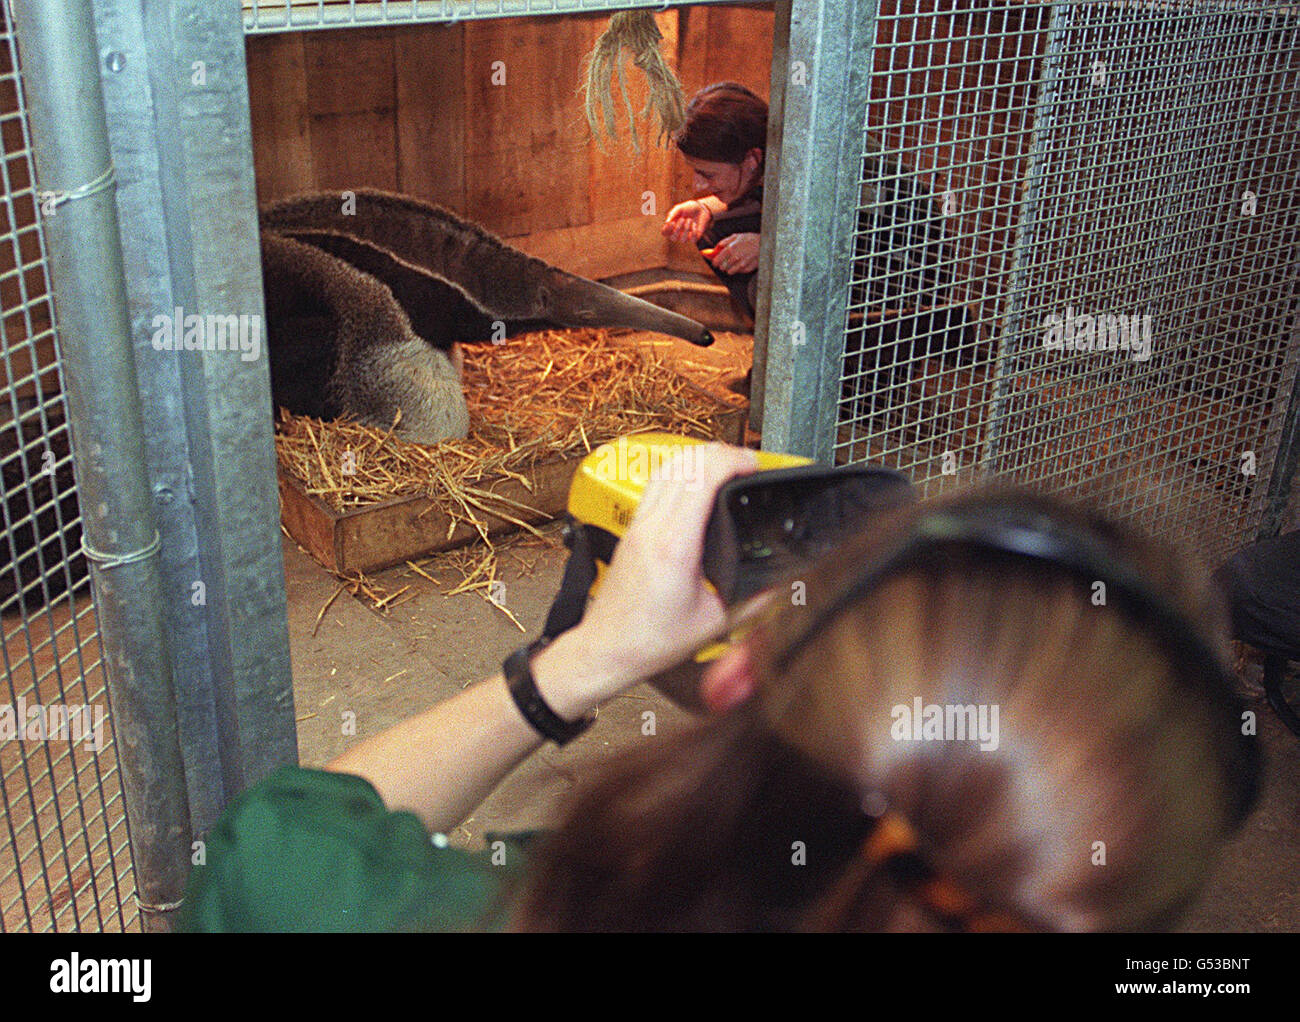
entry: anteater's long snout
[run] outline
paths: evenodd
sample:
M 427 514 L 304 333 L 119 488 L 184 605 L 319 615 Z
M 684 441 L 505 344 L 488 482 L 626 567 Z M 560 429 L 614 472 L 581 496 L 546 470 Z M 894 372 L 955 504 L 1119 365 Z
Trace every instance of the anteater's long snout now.
M 546 318 L 569 327 L 625 327 L 661 333 L 682 338 L 697 346 L 709 346 L 715 341 L 710 331 L 701 323 L 599 283 L 558 271 L 552 283 L 552 297 Z

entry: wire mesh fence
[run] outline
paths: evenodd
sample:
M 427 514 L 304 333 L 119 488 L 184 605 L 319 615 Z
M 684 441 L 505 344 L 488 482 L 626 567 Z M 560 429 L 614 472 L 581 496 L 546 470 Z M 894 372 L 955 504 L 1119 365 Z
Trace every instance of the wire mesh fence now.
M 0 403 L 0 440 L 5 538 L 0 547 L 0 619 L 3 629 L 4 682 L 0 698 L 0 931 L 138 930 L 140 926 L 124 805 L 109 716 L 103 660 L 85 560 L 80 553 L 80 522 L 58 358 L 55 317 L 40 221 L 44 199 L 36 190 L 17 50 L 5 7 L 0 39 L 0 126 L 4 148 L 0 240 L 0 313 L 3 329 L 3 399 Z
M 882 0 L 875 26 L 873 75 L 863 136 L 861 189 L 836 436 L 836 460 L 873 460 L 903 469 L 926 491 L 989 476 L 1090 499 L 1103 510 L 1195 548 L 1212 560 L 1256 537 L 1300 353 L 1300 26 L 1300 8 L 1291 3 L 1105 0 L 1048 3 L 977 0 Z
M 644 8 L 662 10 L 669 6 L 682 6 L 679 0 L 517 0 L 242 0 L 245 31 L 251 33 L 294 31 L 308 29 L 461 21 L 525 15 L 562 15 Z M 692 3 L 718 3 L 726 0 L 692 0 Z

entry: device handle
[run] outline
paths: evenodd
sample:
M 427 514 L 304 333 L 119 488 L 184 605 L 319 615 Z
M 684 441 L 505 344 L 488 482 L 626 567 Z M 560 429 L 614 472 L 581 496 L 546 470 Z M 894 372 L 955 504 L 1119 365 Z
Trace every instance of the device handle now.
M 597 566 L 594 552 L 588 532 L 579 522 L 569 522 L 567 537 L 570 548 L 570 555 L 566 563 L 560 589 L 549 610 L 542 634 L 546 638 L 552 639 L 579 623 L 583 615 L 589 593 L 597 578 Z

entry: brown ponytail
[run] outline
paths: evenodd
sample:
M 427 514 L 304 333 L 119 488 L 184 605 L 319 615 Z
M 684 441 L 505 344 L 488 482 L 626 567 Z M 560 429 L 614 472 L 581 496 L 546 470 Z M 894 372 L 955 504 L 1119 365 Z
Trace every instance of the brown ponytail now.
M 821 607 L 832 605 L 864 565 L 881 556 L 927 508 L 915 508 L 853 540 L 804 576 L 807 606 L 781 604 L 749 640 L 759 690 L 742 706 L 621 761 L 574 803 L 565 824 L 540 851 L 518 902 L 517 924 L 531 928 L 616 930 L 971 929 L 1125 930 L 1167 928 L 1199 891 L 1222 841 L 1248 808 L 1232 778 L 1243 740 L 1218 676 L 1176 660 L 1139 620 L 1117 605 L 1096 606 L 1078 579 L 1042 565 L 957 553 L 931 568 L 905 570 L 835 617 L 782 671 L 783 653 Z M 1223 611 L 1198 568 L 1158 546 L 1040 496 L 999 494 L 1098 538 L 1218 647 L 1225 634 Z M 991 750 L 970 741 L 913 741 L 892 732 L 894 712 L 916 700 L 932 705 L 987 704 L 999 707 L 1000 738 Z M 969 507 L 996 498 L 976 492 L 948 500 Z

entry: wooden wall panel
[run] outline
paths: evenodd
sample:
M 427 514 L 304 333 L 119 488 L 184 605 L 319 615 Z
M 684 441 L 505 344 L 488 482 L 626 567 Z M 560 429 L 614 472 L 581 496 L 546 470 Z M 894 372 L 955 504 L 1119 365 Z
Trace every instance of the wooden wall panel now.
M 322 189 L 376 188 L 397 191 L 397 151 L 394 34 L 392 30 L 353 30 L 342 32 L 312 32 L 304 40 L 307 103 L 317 184 Z
M 334 115 L 313 119 L 312 138 L 316 184 L 319 189 L 340 191 L 366 187 L 398 192 L 396 129 L 393 119 L 366 113 Z
M 394 34 L 398 190 L 456 210 L 466 207 L 466 165 L 464 140 L 466 128 L 464 26 L 417 26 Z
M 536 232 L 529 235 L 510 239 L 511 244 L 528 253 L 576 274 L 596 279 L 665 266 L 665 241 L 660 231 L 661 219 L 638 215 L 628 219 L 589 224 L 578 227 Z
M 583 122 L 579 120 L 573 88 L 588 42 L 587 18 L 511 18 L 466 25 L 466 216 L 509 238 L 541 231 L 581 225 L 590 221 L 587 187 L 589 162 Z
M 774 11 L 770 5 L 750 6 L 713 6 L 702 8 L 707 15 L 707 54 L 705 62 L 705 80 L 698 83 L 699 87 L 714 81 L 733 80 L 745 85 L 765 98 L 769 98 L 772 42 L 774 27 Z M 687 82 L 688 91 L 694 83 Z
M 397 106 L 394 73 L 394 31 L 390 29 L 351 29 L 344 31 L 306 33 L 303 42 L 304 48 L 307 96 L 312 117 L 370 112 L 391 116 Z
M 688 194 L 690 181 L 675 150 L 646 145 L 636 154 L 628 141 L 626 108 L 615 89 L 620 141 L 597 146 L 586 123 L 579 91 L 585 57 L 608 22 L 607 13 L 256 36 L 247 41 L 259 200 L 266 201 L 308 190 L 370 186 L 398 191 L 446 206 L 539 256 L 591 277 L 665 266 L 670 246 L 658 231 L 669 208 Z M 669 63 L 676 61 L 688 94 L 709 81 L 735 77 L 767 95 L 773 14 L 769 4 L 755 7 L 678 9 L 656 13 Z M 639 73 L 629 68 L 630 99 L 639 115 L 647 91 Z M 682 247 L 693 269 L 704 269 L 691 247 Z
M 317 188 L 315 160 L 311 139 L 303 33 L 255 36 L 247 41 L 247 55 L 255 172 L 259 202 L 266 202 Z
M 610 92 L 614 104 L 618 139 L 612 140 L 602 133 L 600 146 L 592 144 L 589 189 L 592 219 L 599 222 L 639 215 L 662 216 L 670 196 L 666 190 L 674 156 L 670 150 L 656 144 L 653 125 L 647 125 L 638 115 L 636 128 L 640 149 L 635 151 L 627 120 L 627 109 L 616 85 Z M 656 15 L 656 21 L 664 38 L 661 48 L 671 66 L 678 51 L 678 14 L 674 11 Z M 647 103 L 649 90 L 642 75 L 634 72 L 627 75 L 628 95 L 633 110 L 639 115 Z M 593 45 L 607 23 L 604 18 L 591 21 L 587 50 Z M 654 213 L 642 214 L 647 191 L 653 193 Z M 641 182 L 644 186 L 639 192 L 628 186 L 634 182 Z M 591 137 L 584 118 L 584 136 Z

